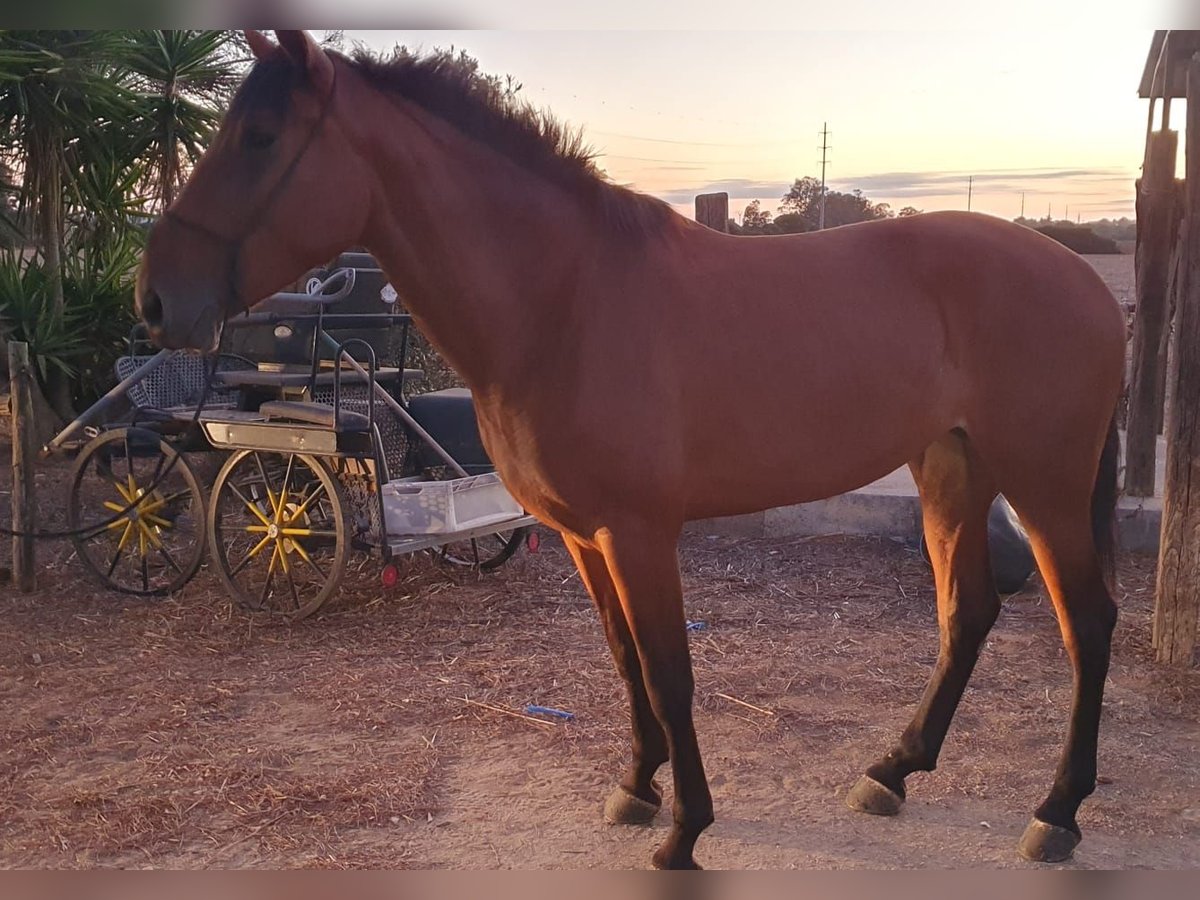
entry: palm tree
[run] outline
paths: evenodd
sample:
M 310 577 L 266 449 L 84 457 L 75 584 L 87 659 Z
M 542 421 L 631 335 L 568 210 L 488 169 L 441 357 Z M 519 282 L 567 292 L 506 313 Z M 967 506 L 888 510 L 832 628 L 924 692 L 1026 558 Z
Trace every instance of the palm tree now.
M 42 336 L 43 353 L 56 358 L 55 366 L 41 360 L 48 396 L 60 417 L 72 416 L 68 375 L 86 389 L 84 371 L 96 372 L 107 355 L 99 336 L 78 331 L 79 316 L 108 301 L 79 294 L 77 279 L 91 284 L 84 262 L 126 260 L 128 246 L 140 244 L 142 234 L 134 225 L 146 214 L 166 207 L 214 132 L 221 108 L 232 92 L 245 52 L 238 37 L 223 31 L 20 31 L 0 31 L 0 175 L 9 174 L 17 201 L 14 209 L 0 208 L 0 233 L 13 221 L 26 225 L 24 237 L 32 238 L 37 259 L 29 260 L 19 253 L 3 261 L 15 270 L 5 283 L 42 284 L 36 305 L 30 299 L 20 309 L 21 323 L 9 322 L 11 330 Z M 135 255 L 127 276 L 105 284 L 130 284 Z M 110 323 L 117 328 L 126 319 L 127 311 Z M 42 271 L 25 281 L 30 265 Z M 18 312 L 10 302 L 6 316 Z M 64 273 L 72 283 L 64 290 Z
M 246 55 L 233 32 L 190 30 L 141 30 L 130 33 L 122 64 L 129 74 L 132 87 L 138 92 L 140 111 L 131 151 L 144 167 L 143 174 L 153 207 L 160 210 L 170 205 L 180 184 L 205 148 L 239 76 L 240 62 Z
M 65 212 L 70 202 L 81 198 L 81 165 L 109 124 L 124 121 L 134 111 L 133 96 L 114 75 L 113 63 L 119 56 L 123 39 L 118 32 L 66 30 L 0 31 L 0 148 L 21 178 L 21 201 L 30 215 L 37 247 L 49 279 L 49 316 L 52 323 L 62 322 L 65 304 L 61 276 Z M 60 415 L 70 415 L 69 387 L 63 378 L 52 379 L 49 398 Z

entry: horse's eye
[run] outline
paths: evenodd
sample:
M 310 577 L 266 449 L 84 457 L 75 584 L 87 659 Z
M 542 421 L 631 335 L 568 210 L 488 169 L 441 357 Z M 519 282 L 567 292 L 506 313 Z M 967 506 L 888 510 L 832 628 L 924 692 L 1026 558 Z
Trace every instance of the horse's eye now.
M 248 130 L 245 134 L 244 140 L 247 147 L 253 150 L 265 150 L 272 146 L 275 141 L 275 135 L 264 131 Z

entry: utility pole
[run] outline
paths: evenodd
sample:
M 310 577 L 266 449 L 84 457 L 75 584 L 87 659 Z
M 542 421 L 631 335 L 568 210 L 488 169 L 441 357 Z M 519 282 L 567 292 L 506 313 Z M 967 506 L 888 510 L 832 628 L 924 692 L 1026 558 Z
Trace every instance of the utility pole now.
M 1021 210 L 1020 216 L 1023 220 L 1025 216 L 1025 192 L 1021 192 Z
M 970 211 L 972 206 L 973 182 L 973 176 L 969 176 L 968 183 L 968 187 L 967 210 Z
M 823 230 L 825 226 L 826 198 L 826 168 L 828 160 L 827 157 L 829 148 L 828 141 L 829 134 L 826 121 L 821 132 L 822 139 L 821 152 L 822 150 L 821 165 L 821 182 L 819 204 L 819 213 L 818 230 Z

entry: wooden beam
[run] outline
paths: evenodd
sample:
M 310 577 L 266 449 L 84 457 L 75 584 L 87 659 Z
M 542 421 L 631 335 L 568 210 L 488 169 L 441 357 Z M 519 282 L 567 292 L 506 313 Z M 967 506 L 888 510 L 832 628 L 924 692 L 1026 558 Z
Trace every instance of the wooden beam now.
M 728 232 L 729 210 L 729 198 L 727 192 L 714 193 L 697 195 L 695 199 L 696 221 L 708 227 L 721 232 Z
M 35 553 L 36 505 L 34 499 L 34 464 L 37 458 L 37 440 L 33 413 L 32 384 L 33 374 L 30 367 L 28 345 L 23 342 L 9 341 L 8 352 L 11 398 L 12 488 L 11 502 L 13 531 L 17 533 L 12 539 L 13 559 L 13 581 L 21 592 L 29 592 L 35 589 Z
M 1136 308 L 1126 445 L 1125 493 L 1134 496 L 1154 496 L 1156 444 L 1162 407 L 1165 370 L 1164 339 L 1169 330 L 1167 293 L 1174 244 L 1172 224 L 1175 204 L 1174 179 L 1178 141 L 1177 132 L 1159 131 L 1149 134 L 1143 176 L 1138 182 L 1136 208 L 1138 235 L 1135 261 L 1136 281 Z
M 1175 344 L 1176 358 L 1176 379 L 1168 422 L 1168 448 L 1155 611 L 1153 622 L 1153 645 L 1159 662 L 1188 665 L 1193 661 L 1200 615 L 1200 477 L 1194 477 L 1200 470 L 1200 337 L 1200 53 L 1189 63 L 1187 84 L 1186 205 L 1183 289 L 1178 298 Z

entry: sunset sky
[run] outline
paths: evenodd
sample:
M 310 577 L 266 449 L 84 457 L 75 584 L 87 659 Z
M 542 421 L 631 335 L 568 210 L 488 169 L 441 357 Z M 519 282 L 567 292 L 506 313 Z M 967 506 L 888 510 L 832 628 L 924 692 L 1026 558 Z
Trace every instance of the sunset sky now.
M 1026 215 L 1091 219 L 1133 214 L 1133 185 L 1141 159 L 1147 108 L 1135 95 L 1153 31 L 1145 29 L 1069 30 L 1061 27 L 1047 30 L 738 32 L 702 31 L 348 31 L 346 37 L 382 51 L 397 43 L 426 48 L 453 45 L 477 57 L 486 71 L 512 75 L 524 84 L 523 96 L 583 129 L 612 179 L 664 198 L 690 216 L 695 193 L 727 189 L 735 215 L 753 198 L 772 211 L 794 177 L 819 174 L 820 131 L 825 120 L 830 130 L 829 183 L 836 190 L 861 189 L 874 200 L 926 209 L 967 208 L 967 176 L 974 176 L 973 209 L 1008 217 L 1019 215 L 1024 191 Z

